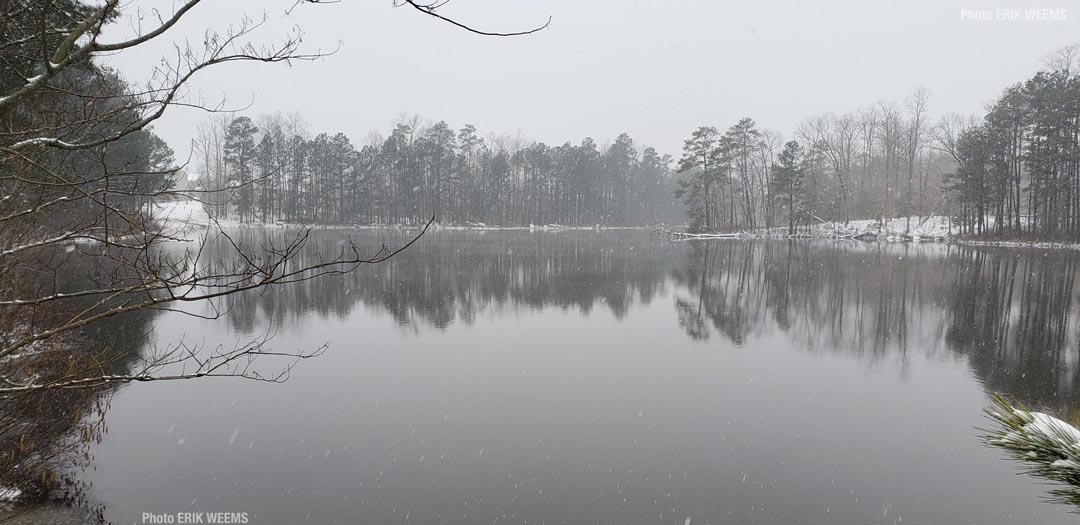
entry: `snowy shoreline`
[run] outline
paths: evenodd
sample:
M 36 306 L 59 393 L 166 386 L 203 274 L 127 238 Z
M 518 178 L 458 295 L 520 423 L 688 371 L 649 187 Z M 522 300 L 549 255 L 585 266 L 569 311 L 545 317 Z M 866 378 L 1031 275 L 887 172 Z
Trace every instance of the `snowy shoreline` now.
M 1080 244 L 1063 242 L 994 240 L 965 238 L 954 235 L 950 218 L 932 215 L 925 217 L 898 217 L 884 222 L 877 219 L 864 219 L 842 222 L 824 222 L 802 229 L 793 235 L 788 234 L 786 227 L 727 233 L 695 234 L 645 226 L 570 226 L 554 224 L 519 226 L 500 226 L 481 223 L 449 224 L 433 223 L 428 231 L 520 231 L 543 232 L 578 231 L 648 230 L 681 240 L 734 239 L 796 239 L 853 240 L 869 242 L 938 243 L 993 247 L 1080 250 Z M 318 230 L 380 230 L 415 231 L 423 228 L 423 224 L 403 225 L 315 225 L 284 223 L 241 223 L 236 220 L 213 220 L 200 202 L 193 200 L 171 200 L 154 204 L 154 213 L 157 220 L 187 227 L 207 228 L 213 224 L 226 229 L 291 229 L 308 228 Z
M 1080 243 L 1042 241 L 1000 240 L 962 237 L 952 233 L 954 229 L 949 218 L 937 216 L 922 217 L 900 217 L 884 222 L 874 219 L 851 220 L 846 224 L 838 222 L 825 222 L 806 228 L 801 228 L 794 235 L 788 234 L 786 227 L 729 233 L 707 234 L 693 234 L 663 230 L 659 231 L 676 239 L 684 240 L 731 239 L 798 239 L 845 240 L 871 242 L 920 243 L 954 244 L 971 246 L 991 247 L 1080 250 Z
M 278 222 L 272 223 L 256 222 L 244 223 L 229 219 L 213 219 L 200 202 L 193 200 L 169 200 L 154 203 L 153 219 L 164 223 L 203 228 L 213 225 L 230 229 L 294 229 L 307 228 L 319 230 L 418 230 L 423 228 L 425 224 L 391 224 L 379 225 L 365 224 L 327 225 Z M 648 226 L 606 226 L 597 224 L 592 226 L 571 226 L 556 224 L 533 224 L 521 226 L 508 226 L 488 225 L 481 222 L 458 224 L 445 224 L 436 222 L 430 226 L 429 231 L 445 230 L 450 231 L 584 231 L 615 230 L 649 230 Z

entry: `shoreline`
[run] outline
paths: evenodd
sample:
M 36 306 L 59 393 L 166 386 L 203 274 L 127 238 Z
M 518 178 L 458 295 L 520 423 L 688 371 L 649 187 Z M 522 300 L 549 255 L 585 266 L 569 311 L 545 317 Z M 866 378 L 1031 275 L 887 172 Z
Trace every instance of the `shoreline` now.
M 785 227 L 726 233 L 698 234 L 669 230 L 659 226 L 609 226 L 603 225 L 573 226 L 557 224 L 503 226 L 481 223 L 447 224 L 433 223 L 428 231 L 462 231 L 481 232 L 512 231 L 553 233 L 567 231 L 623 231 L 640 230 L 677 240 L 756 239 L 791 239 L 850 240 L 867 242 L 952 244 L 989 247 L 1080 250 L 1080 244 L 1058 241 L 1027 241 L 966 238 L 953 235 L 951 220 L 946 217 L 932 215 L 920 217 L 900 217 L 887 220 L 873 219 L 850 220 L 846 223 L 823 222 L 789 236 Z M 423 228 L 425 224 L 366 224 L 334 225 L 260 222 L 240 223 L 233 220 L 214 220 L 197 201 L 175 201 L 168 203 L 156 203 L 158 219 L 181 227 L 235 229 L 292 230 L 307 228 L 317 230 L 417 231 Z
M 508 231 L 554 233 L 562 232 L 643 231 L 671 236 L 673 241 L 736 240 L 780 240 L 859 241 L 867 243 L 924 244 L 951 244 L 984 247 L 1020 248 L 1066 250 L 1080 250 L 1080 244 L 1057 241 L 1022 241 L 988 240 L 943 236 L 888 235 L 873 233 L 865 233 L 854 235 L 819 235 L 803 233 L 792 235 L 762 234 L 749 232 L 706 234 L 691 234 L 667 230 L 649 226 L 567 226 L 557 225 L 531 226 L 483 226 L 439 225 L 435 223 L 428 229 L 429 234 L 441 231 L 466 232 L 489 232 Z M 283 230 L 307 228 L 313 230 L 416 231 L 423 229 L 423 225 L 316 225 L 294 224 L 231 223 L 219 225 L 222 229 Z M 209 224 L 186 223 L 190 226 L 209 228 Z
M 660 235 L 668 236 L 674 241 L 717 240 L 757 240 L 761 239 L 782 240 L 812 240 L 857 241 L 872 243 L 952 244 L 981 247 L 1021 248 L 1063 250 L 1080 250 L 1080 244 L 1061 241 L 1028 241 L 983 239 L 941 235 L 932 236 L 888 233 L 866 232 L 842 235 L 829 232 L 802 232 L 794 234 L 778 234 L 766 232 L 750 232 L 695 234 L 655 228 L 651 230 Z

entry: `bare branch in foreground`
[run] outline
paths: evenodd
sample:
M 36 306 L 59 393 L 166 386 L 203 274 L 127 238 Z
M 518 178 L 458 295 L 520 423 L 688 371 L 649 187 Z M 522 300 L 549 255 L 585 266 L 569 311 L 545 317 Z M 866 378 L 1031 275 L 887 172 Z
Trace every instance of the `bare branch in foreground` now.
M 472 33 L 484 36 L 505 37 L 522 36 L 536 33 L 545 29 L 550 26 L 552 20 L 550 16 L 544 24 L 531 29 L 515 32 L 494 32 L 479 30 L 458 21 L 452 18 L 444 16 L 436 12 L 437 9 L 449 3 L 449 0 L 444 0 L 428 3 L 423 3 L 412 0 L 400 0 L 404 3 L 397 5 L 408 5 L 425 14 Z

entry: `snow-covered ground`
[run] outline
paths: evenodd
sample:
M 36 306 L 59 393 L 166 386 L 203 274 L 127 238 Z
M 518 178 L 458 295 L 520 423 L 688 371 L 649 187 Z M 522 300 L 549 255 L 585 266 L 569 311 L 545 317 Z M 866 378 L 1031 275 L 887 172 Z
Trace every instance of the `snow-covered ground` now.
M 844 239 L 842 238 L 857 239 L 911 240 L 948 240 L 952 235 L 949 218 L 931 215 L 923 217 L 900 217 L 884 221 L 877 219 L 867 219 L 851 220 L 846 223 L 837 221 L 823 222 L 806 227 L 799 227 L 794 237 Z M 691 235 L 664 231 L 677 237 L 694 238 L 744 238 L 789 237 L 787 226 L 732 233 Z
M 931 215 L 893 218 L 883 222 L 878 219 L 861 219 L 844 222 L 822 222 L 806 228 L 800 227 L 795 237 L 905 241 L 959 241 L 954 237 L 959 230 L 947 217 Z M 416 230 L 424 225 L 369 225 L 319 226 L 278 223 L 240 223 L 234 220 L 218 219 L 213 220 L 202 203 L 191 199 L 172 199 L 154 203 L 154 217 L 168 226 L 167 230 L 176 231 L 191 227 L 206 227 L 214 223 L 225 228 L 295 228 L 307 226 L 323 229 L 395 229 Z M 498 226 L 475 221 L 462 224 L 432 224 L 431 231 L 480 231 L 513 230 L 541 232 L 602 230 L 645 229 L 641 227 L 583 226 L 568 226 L 555 224 L 520 226 Z M 661 231 L 683 238 L 740 238 L 787 237 L 787 227 L 776 227 L 769 230 L 717 234 L 689 235 L 665 230 Z M 1066 248 L 1080 249 L 1080 245 L 1064 243 L 1041 242 L 982 241 L 964 239 L 963 244 L 1013 247 Z
M 932 215 L 923 217 L 912 216 L 895 218 L 884 221 L 876 219 L 870 219 L 852 220 L 845 224 L 841 222 L 826 222 L 810 227 L 811 236 L 832 237 L 853 237 L 874 236 L 887 239 L 936 240 L 951 238 L 950 220 L 946 217 Z
M 906 235 L 910 238 L 942 239 L 949 237 L 949 220 L 943 217 L 911 217 L 909 234 L 907 218 L 894 218 L 883 226 L 878 220 L 854 220 L 847 223 L 831 222 L 822 223 L 811 227 L 809 237 L 857 237 L 863 235 L 871 235 L 883 237 L 901 237 Z M 200 201 L 184 199 L 171 199 L 154 203 L 154 214 L 156 219 L 172 224 L 191 226 L 209 226 L 212 218 Z M 540 231 L 634 229 L 642 228 L 621 228 L 597 225 L 591 226 L 570 226 L 551 224 L 509 227 L 489 225 L 481 222 L 468 222 L 460 225 L 432 224 L 432 230 L 517 230 Z M 226 227 L 287 227 L 291 225 L 255 223 L 240 224 L 235 221 L 217 219 L 216 223 Z M 384 228 L 388 226 L 369 226 L 357 225 L 346 228 L 363 228 L 367 227 Z M 779 234 L 784 228 L 775 228 L 771 231 Z M 755 236 L 757 232 L 752 232 L 750 236 Z
M 0 502 L 9 502 L 14 501 L 21 495 L 21 491 L 17 489 L 13 488 L 9 488 L 0 486 Z
M 153 203 L 153 214 L 155 219 L 170 224 L 180 224 L 196 226 L 206 226 L 210 224 L 210 217 L 202 203 L 195 200 L 181 199 L 170 199 Z
M 424 225 L 322 225 L 318 226 L 297 224 L 253 222 L 245 223 L 214 217 L 213 219 L 201 202 L 189 199 L 168 199 L 154 203 L 153 214 L 155 219 L 166 225 L 206 227 L 214 223 L 222 227 L 235 228 L 287 228 L 309 226 L 321 229 L 416 229 Z M 467 222 L 463 224 L 451 224 L 433 223 L 430 230 L 516 230 L 539 231 L 637 229 L 645 229 L 642 227 L 614 227 L 597 225 L 593 226 L 566 226 L 553 223 L 541 225 L 531 224 L 527 226 L 495 226 L 480 222 Z
M 883 224 L 880 220 L 852 220 L 847 224 L 827 222 L 810 227 L 810 236 L 824 238 L 858 238 L 913 241 L 944 241 L 961 243 L 966 245 L 1056 249 L 1080 249 L 1080 244 L 1060 242 L 1012 241 L 963 239 L 957 237 L 960 230 L 959 225 L 951 225 L 951 218 L 931 215 L 927 217 L 911 217 L 909 223 L 906 217 L 892 219 Z M 987 228 L 994 228 L 994 222 L 991 217 L 987 219 Z

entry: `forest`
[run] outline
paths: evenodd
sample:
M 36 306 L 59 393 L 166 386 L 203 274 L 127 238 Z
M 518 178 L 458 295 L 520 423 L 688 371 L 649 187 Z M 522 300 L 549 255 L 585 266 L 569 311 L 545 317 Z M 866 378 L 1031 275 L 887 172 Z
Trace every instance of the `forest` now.
M 1009 87 L 990 107 L 982 122 L 962 130 L 954 137 L 946 136 L 945 148 L 956 161 L 957 169 L 947 181 L 949 189 L 956 196 L 952 212 L 960 218 L 965 232 L 973 235 L 1018 236 L 1033 238 L 1080 240 L 1080 74 L 1080 62 L 1076 58 L 1080 48 L 1074 47 L 1061 54 L 1056 66 L 1040 72 L 1028 80 Z
M 679 222 L 682 214 L 673 196 L 672 160 L 652 148 L 638 146 L 628 134 L 621 134 L 611 145 L 601 146 L 588 137 L 576 145 L 569 142 L 554 147 L 517 136 L 481 136 L 472 124 L 456 130 L 444 121 L 425 125 L 418 116 L 400 121 L 385 138 L 373 133 L 359 149 L 344 133 L 310 135 L 300 115 L 231 116 L 223 114 L 201 125 L 197 148 L 209 205 L 217 216 L 242 222 L 326 224 L 413 224 L 425 222 L 434 215 L 440 223 L 504 225 L 552 224 L 621 226 Z
M 743 119 L 723 132 L 707 125 L 696 130 L 685 143 L 679 169 L 678 194 L 686 206 L 691 231 L 731 231 L 779 228 L 793 234 L 798 227 L 820 222 L 907 217 L 908 228 L 930 214 L 951 217 L 955 235 L 1023 239 L 1080 240 L 1080 46 L 1074 44 L 1047 56 L 1044 68 L 1027 81 L 1008 87 L 981 119 L 948 112 L 934 122 L 929 111 L 930 93 L 921 87 L 900 103 L 884 101 L 839 115 L 830 113 L 805 119 L 785 144 L 776 133 L 759 129 L 752 119 Z
M 590 138 L 553 146 L 518 135 L 481 134 L 472 124 L 456 130 L 444 121 L 426 122 L 419 117 L 400 118 L 386 136 L 374 132 L 358 147 L 343 133 L 310 133 L 301 115 L 217 115 L 202 124 L 195 144 L 207 202 L 217 216 L 242 222 L 328 224 L 417 224 L 435 216 L 440 223 L 515 226 L 538 224 L 626 226 L 685 224 L 694 232 L 753 232 L 783 235 L 822 222 L 905 217 L 909 226 L 930 215 L 951 217 L 955 235 L 1080 240 L 1080 106 L 1079 47 L 1071 45 L 1047 57 L 1046 67 L 1027 81 L 1008 87 L 981 118 L 950 113 L 932 117 L 929 90 L 920 87 L 900 101 L 881 101 L 841 113 L 828 113 L 803 119 L 789 139 L 744 117 L 726 129 L 704 125 L 690 133 L 678 158 L 638 145 L 627 133 L 602 146 Z

